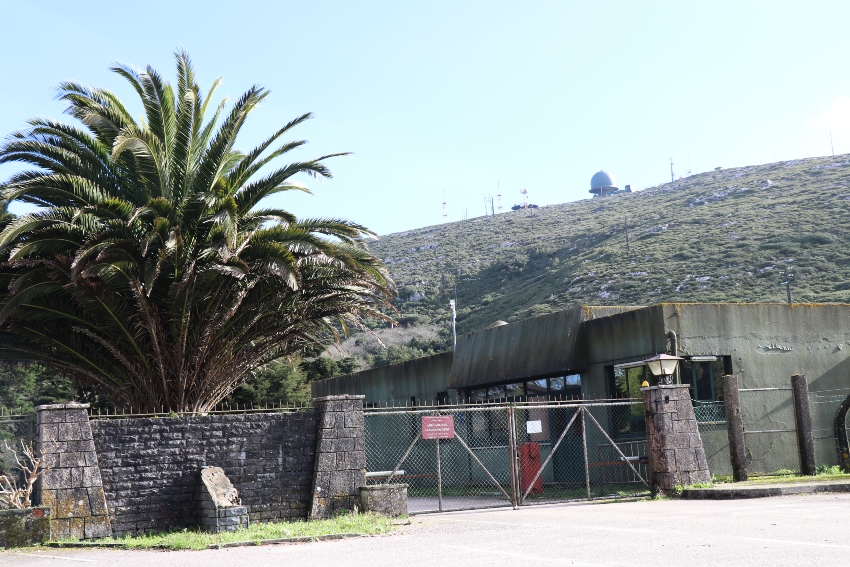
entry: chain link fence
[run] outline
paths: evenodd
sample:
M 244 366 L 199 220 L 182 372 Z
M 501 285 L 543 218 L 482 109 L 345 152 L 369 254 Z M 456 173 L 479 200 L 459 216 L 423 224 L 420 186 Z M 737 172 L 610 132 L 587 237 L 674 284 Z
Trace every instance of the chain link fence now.
M 813 434 L 815 446 L 815 454 L 816 462 L 821 464 L 828 463 L 836 463 L 837 459 L 834 426 L 835 414 L 840 404 L 850 393 L 850 388 L 809 392 Z
M 740 389 L 741 410 L 748 463 L 748 473 L 753 474 L 768 474 L 783 471 L 800 471 L 800 463 L 792 391 L 790 387 L 764 388 Z
M 648 461 L 642 401 L 629 400 L 606 403 L 511 403 L 404 409 L 365 409 L 367 484 L 402 482 L 408 484 L 408 505 L 411 513 L 467 509 L 557 501 L 645 494 L 648 489 Z
M 494 405 L 468 408 L 388 409 L 365 409 L 367 484 L 402 482 L 408 484 L 408 504 L 410 513 L 478 508 L 511 505 L 510 415 L 507 407 Z M 452 423 L 454 435 L 450 438 L 434 439 L 423 438 L 423 418 L 444 417 Z
M 694 409 L 698 428 L 712 475 L 729 476 L 733 474 L 730 457 L 725 405 L 723 401 L 694 401 Z

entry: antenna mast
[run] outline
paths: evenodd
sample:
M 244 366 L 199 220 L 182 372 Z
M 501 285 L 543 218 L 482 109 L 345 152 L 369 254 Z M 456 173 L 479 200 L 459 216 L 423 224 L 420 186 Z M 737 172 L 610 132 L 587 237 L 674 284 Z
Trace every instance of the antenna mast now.
M 443 221 L 444 223 L 448 221 L 447 202 L 446 204 L 445 197 L 445 192 L 443 192 L 443 195 L 444 199 L 442 205 L 442 215 Z
M 670 158 L 670 168 L 671 182 L 675 181 L 674 180 L 673 165 L 673 161 L 671 156 Z

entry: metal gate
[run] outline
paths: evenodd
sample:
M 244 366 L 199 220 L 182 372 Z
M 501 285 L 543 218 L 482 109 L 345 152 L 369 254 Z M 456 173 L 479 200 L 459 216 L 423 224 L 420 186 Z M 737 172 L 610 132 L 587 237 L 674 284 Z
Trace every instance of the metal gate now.
M 642 400 L 588 403 L 509 403 L 409 408 L 369 408 L 365 409 L 367 484 L 402 482 L 408 484 L 409 513 L 456 510 L 582 499 L 609 498 L 645 494 L 648 489 L 647 453 Z

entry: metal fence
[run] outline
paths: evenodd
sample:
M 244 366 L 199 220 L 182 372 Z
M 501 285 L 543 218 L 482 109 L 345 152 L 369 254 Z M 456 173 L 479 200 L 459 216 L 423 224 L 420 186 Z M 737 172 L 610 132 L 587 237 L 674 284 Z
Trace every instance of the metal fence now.
M 834 426 L 835 415 L 839 405 L 850 393 L 850 388 L 819 391 L 810 391 L 810 407 L 815 448 L 815 454 L 816 462 L 821 464 L 836 463 L 837 459 Z M 847 424 L 845 420 L 845 429 Z
M 371 484 L 401 482 L 408 484 L 410 513 L 531 504 L 541 502 L 616 497 L 644 494 L 649 489 L 643 401 L 628 400 L 596 403 L 510 403 L 412 408 L 366 408 L 365 413 L 367 482 Z
M 792 390 L 789 386 L 778 388 L 762 388 L 740 389 L 741 410 L 748 463 L 748 473 L 753 474 L 767 474 L 785 470 L 800 471 L 800 465 Z
M 36 440 L 35 429 L 35 413 L 25 413 L 0 407 L 0 474 L 7 474 L 15 464 L 14 455 L 7 448 L 7 444 L 12 450 L 19 451 L 21 442 L 26 444 Z

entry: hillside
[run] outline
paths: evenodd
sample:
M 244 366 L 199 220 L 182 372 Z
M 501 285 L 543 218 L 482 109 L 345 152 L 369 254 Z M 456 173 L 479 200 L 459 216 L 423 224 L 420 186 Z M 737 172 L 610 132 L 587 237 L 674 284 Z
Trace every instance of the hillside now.
M 450 301 L 457 285 L 459 334 L 479 329 L 499 318 L 509 321 L 559 310 L 571 305 L 650 304 L 660 302 L 786 301 L 785 274 L 790 271 L 793 302 L 850 302 L 850 154 L 831 158 L 813 158 L 703 173 L 643 191 L 495 215 L 386 235 L 371 246 L 384 260 L 399 288 L 398 309 L 420 325 L 447 328 Z

